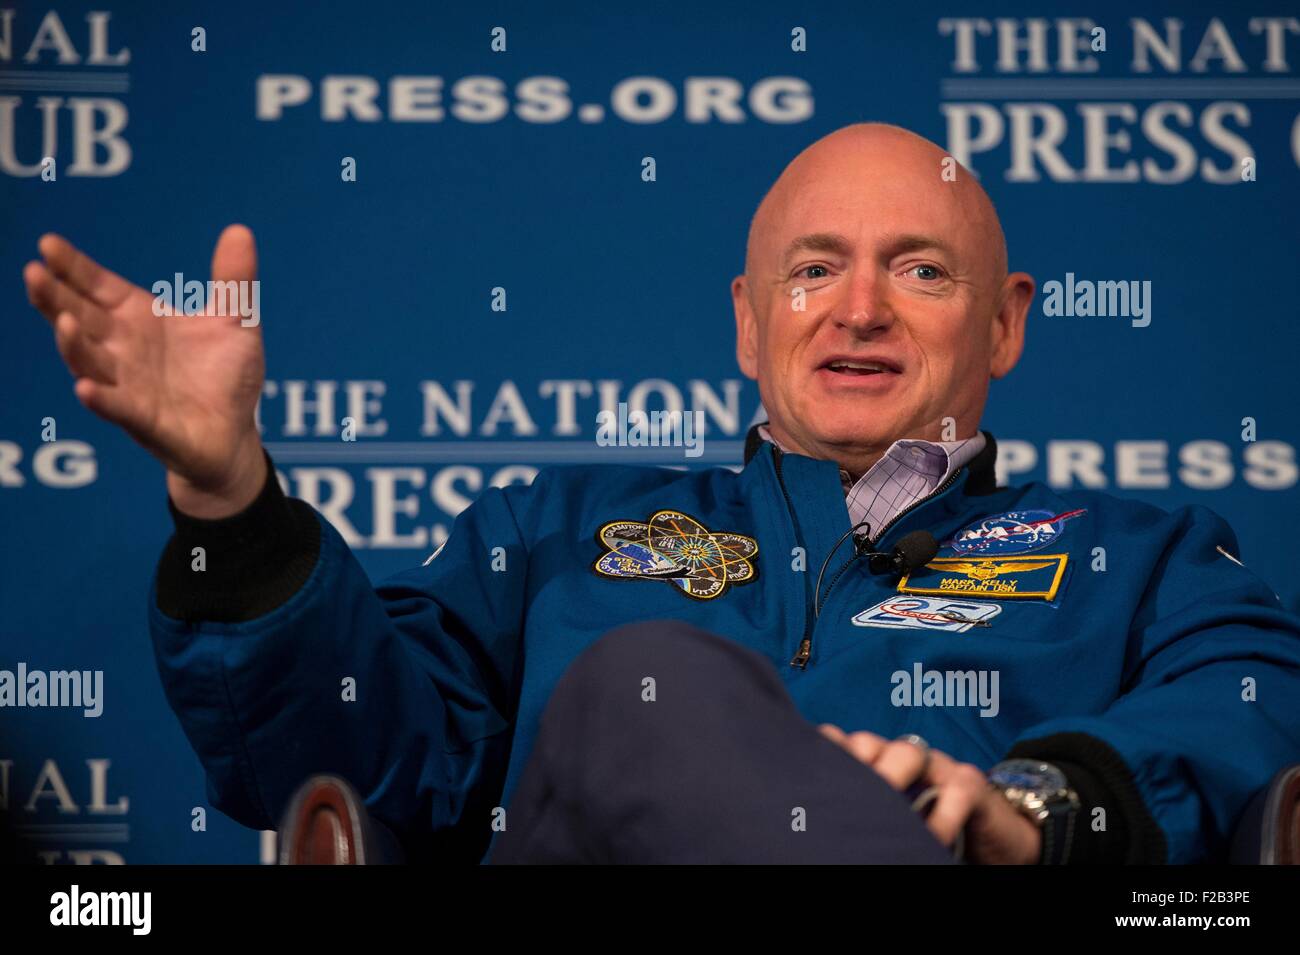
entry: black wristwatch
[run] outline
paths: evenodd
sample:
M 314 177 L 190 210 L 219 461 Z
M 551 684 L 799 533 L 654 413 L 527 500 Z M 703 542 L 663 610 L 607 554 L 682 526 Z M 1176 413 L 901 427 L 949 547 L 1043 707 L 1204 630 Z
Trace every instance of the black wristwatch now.
M 998 763 L 987 773 L 990 784 L 1004 795 L 1014 807 L 1037 825 L 1042 835 L 1039 863 L 1050 865 L 1062 864 L 1068 860 L 1080 805 L 1079 797 L 1070 787 L 1063 772 L 1051 763 L 1028 759 L 1013 759 Z

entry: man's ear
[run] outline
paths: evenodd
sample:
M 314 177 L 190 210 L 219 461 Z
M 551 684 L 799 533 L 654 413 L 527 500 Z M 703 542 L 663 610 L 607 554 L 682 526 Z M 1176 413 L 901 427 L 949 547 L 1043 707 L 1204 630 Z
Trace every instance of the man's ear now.
M 736 325 L 736 355 L 739 367 L 746 377 L 756 380 L 758 371 L 757 322 L 749 299 L 746 275 L 741 274 L 734 279 L 731 287 Z
M 1010 275 L 1005 279 L 999 297 L 999 306 L 993 318 L 990 370 L 991 377 L 995 379 L 1002 378 L 1014 368 L 1023 351 L 1027 313 L 1037 285 L 1032 277 L 1022 271 Z

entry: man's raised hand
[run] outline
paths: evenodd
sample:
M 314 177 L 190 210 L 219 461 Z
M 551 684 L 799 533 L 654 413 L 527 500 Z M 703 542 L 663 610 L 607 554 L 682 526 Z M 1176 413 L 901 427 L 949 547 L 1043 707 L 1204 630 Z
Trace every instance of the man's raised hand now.
M 44 262 L 30 261 L 22 272 L 32 304 L 51 322 L 59 352 L 76 380 L 74 392 L 87 409 L 120 426 L 167 467 L 169 492 L 179 509 L 195 517 L 218 518 L 239 512 L 257 496 L 267 472 L 254 417 L 265 369 L 260 326 L 242 326 L 240 315 L 156 315 L 153 294 L 104 268 L 58 235 L 46 234 L 37 243 Z M 256 252 L 252 232 L 242 225 L 231 225 L 222 232 L 212 258 L 212 281 L 250 283 L 256 279 Z

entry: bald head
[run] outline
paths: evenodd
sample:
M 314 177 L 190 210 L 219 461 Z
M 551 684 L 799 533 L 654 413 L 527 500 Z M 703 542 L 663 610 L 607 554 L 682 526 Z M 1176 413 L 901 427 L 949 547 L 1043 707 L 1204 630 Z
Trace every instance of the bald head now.
M 743 372 L 757 381 L 773 435 L 783 446 L 813 457 L 836 460 L 851 473 L 862 473 L 897 439 L 954 440 L 972 436 L 979 425 L 990 381 L 1007 373 L 1019 359 L 1033 279 L 1022 273 L 1008 275 L 1005 239 L 993 205 L 974 177 L 936 145 L 904 129 L 880 124 L 859 124 L 840 129 L 809 146 L 788 165 L 758 207 L 748 235 L 745 273 L 732 281 L 737 326 L 737 359 Z
M 982 260 L 984 279 L 998 284 L 1007 276 L 1007 252 L 1004 234 L 993 203 L 973 175 L 936 144 L 902 127 L 879 123 L 860 123 L 838 129 L 811 144 L 790 162 L 762 200 L 752 220 L 747 238 L 745 272 L 753 280 L 758 256 L 779 254 L 785 250 L 772 247 L 772 235 L 801 211 L 800 195 L 829 185 L 846 193 L 879 189 L 924 190 L 944 205 L 953 221 L 966 224 L 960 231 L 970 237 Z M 945 159 L 952 172 L 945 176 Z

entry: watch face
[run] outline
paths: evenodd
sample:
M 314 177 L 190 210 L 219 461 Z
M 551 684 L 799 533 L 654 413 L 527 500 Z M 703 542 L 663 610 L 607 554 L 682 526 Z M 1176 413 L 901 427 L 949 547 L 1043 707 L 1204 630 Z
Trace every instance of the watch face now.
M 1043 797 L 1066 788 L 1066 781 L 1064 775 L 1057 767 L 1041 761 L 1024 759 L 1005 761 L 994 767 L 989 776 L 990 780 L 999 786 L 1005 788 L 1015 787 Z

